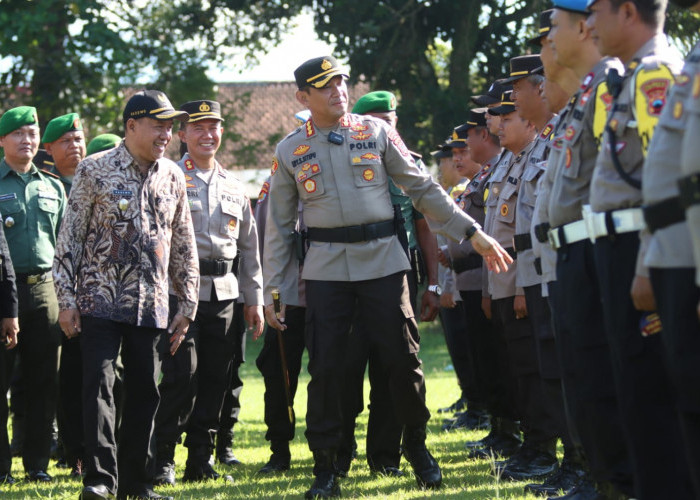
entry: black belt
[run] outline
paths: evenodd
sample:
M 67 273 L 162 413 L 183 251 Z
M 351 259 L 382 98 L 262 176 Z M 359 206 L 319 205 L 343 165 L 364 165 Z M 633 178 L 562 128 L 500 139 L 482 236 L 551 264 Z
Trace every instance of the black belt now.
M 644 218 L 649 230 L 653 233 L 658 230 L 683 221 L 685 220 L 685 210 L 681 203 L 680 197 L 673 197 L 654 204 L 642 207 Z
M 52 280 L 52 271 L 47 271 L 41 272 L 33 274 L 31 273 L 16 273 L 16 282 L 24 284 L 33 285 L 44 282 Z
M 314 241 L 336 243 L 353 243 L 367 241 L 389 236 L 395 235 L 396 231 L 394 219 L 375 223 L 333 228 L 307 228 L 307 234 L 308 240 Z
M 481 268 L 483 263 L 483 257 L 478 254 L 470 254 L 465 257 L 456 259 L 453 259 L 453 270 L 458 274 L 467 271 L 475 269 Z
M 541 258 L 540 257 L 536 257 L 533 262 L 536 273 L 541 276 L 542 274 Z
M 700 174 L 693 174 L 678 180 L 680 202 L 684 209 L 696 204 L 700 204 Z
M 516 252 L 520 252 L 528 250 L 532 248 L 532 241 L 530 233 L 524 233 L 522 234 L 518 234 L 514 235 L 513 240 L 513 246 Z
M 234 259 L 218 259 L 214 260 L 204 259 L 199 259 L 200 276 L 224 276 L 232 271 Z
M 535 233 L 537 240 L 541 243 L 548 243 L 548 232 L 550 228 L 550 224 L 546 221 L 535 226 L 534 231 L 535 229 Z

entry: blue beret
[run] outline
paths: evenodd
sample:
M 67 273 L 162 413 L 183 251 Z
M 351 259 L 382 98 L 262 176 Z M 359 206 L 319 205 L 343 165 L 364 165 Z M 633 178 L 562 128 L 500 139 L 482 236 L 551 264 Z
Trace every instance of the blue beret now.
M 553 7 L 577 13 L 587 14 L 588 10 L 587 9 L 589 5 L 593 4 L 596 0 L 553 0 Z

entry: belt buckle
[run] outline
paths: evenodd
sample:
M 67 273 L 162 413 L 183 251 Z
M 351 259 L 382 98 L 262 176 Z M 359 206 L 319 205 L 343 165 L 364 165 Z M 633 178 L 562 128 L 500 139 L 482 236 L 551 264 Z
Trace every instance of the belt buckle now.
M 550 246 L 555 250 L 559 248 L 557 236 L 555 234 L 556 228 L 552 228 L 548 230 L 547 234 Z
M 215 274 L 218 276 L 222 276 L 224 275 L 226 270 L 225 265 L 225 263 L 223 259 L 219 258 L 214 260 L 214 268 Z
M 41 274 L 37 274 L 39 275 L 28 275 L 27 277 L 27 281 L 26 281 L 28 285 L 34 285 L 38 283 L 40 279 L 43 275 Z

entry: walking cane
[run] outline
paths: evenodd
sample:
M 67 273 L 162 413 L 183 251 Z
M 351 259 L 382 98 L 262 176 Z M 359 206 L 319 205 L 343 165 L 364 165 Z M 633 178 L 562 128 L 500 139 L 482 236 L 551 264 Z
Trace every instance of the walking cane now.
M 294 416 L 293 403 L 291 393 L 288 369 L 284 345 L 283 332 L 279 330 L 275 329 L 277 337 L 284 382 L 288 413 L 290 423 L 294 425 Z M 280 294 L 278 289 L 273 289 L 271 293 L 273 300 L 275 315 L 278 320 L 281 312 Z

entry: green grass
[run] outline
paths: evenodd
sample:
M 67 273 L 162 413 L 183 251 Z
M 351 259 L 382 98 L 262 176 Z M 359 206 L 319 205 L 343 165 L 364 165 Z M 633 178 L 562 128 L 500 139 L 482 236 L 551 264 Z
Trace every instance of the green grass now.
M 400 465 L 406 474 L 402 479 L 371 476 L 365 461 L 364 446 L 368 411 L 363 412 L 358 420 L 357 438 L 359 446 L 357 459 L 353 463 L 349 477 L 341 481 L 342 497 L 348 498 L 383 499 L 389 498 L 484 499 L 537 498 L 523 494 L 524 483 L 498 480 L 491 475 L 489 460 L 467 460 L 463 444 L 467 440 L 480 439 L 486 432 L 455 431 L 447 433 L 440 430 L 442 417 L 436 410 L 453 402 L 460 395 L 454 373 L 445 369 L 450 363 L 439 323 L 421 324 L 421 356 L 426 377 L 428 405 L 432 413 L 428 431 L 428 447 L 441 465 L 444 477 L 442 489 L 435 491 L 421 491 L 417 487 L 409 466 L 404 459 Z M 234 453 L 244 464 L 232 470 L 216 465 L 217 471 L 229 473 L 234 477 L 234 484 L 210 481 L 196 484 L 179 484 L 171 488 L 157 488 L 158 493 L 173 495 L 177 499 L 226 499 L 301 498 L 311 483 L 312 457 L 303 435 L 308 375 L 304 369 L 295 405 L 297 417 L 297 435 L 291 445 L 292 467 L 287 474 L 269 477 L 256 476 L 256 471 L 269 459 L 268 443 L 264 440 L 263 403 L 264 385 L 254 362 L 263 343 L 250 341 L 247 350 L 247 363 L 242 366 L 242 377 L 245 384 L 242 396 L 241 422 L 235 428 Z M 77 498 L 82 486 L 80 482 L 68 478 L 68 470 L 55 468 L 53 461 L 48 471 L 56 480 L 49 485 L 39 485 L 22 482 L 10 487 L 0 485 L 0 499 L 49 498 L 56 499 Z M 186 449 L 179 445 L 176 453 L 177 479 L 181 478 L 186 457 Z M 13 473 L 18 479 L 24 476 L 20 458 L 13 460 Z

